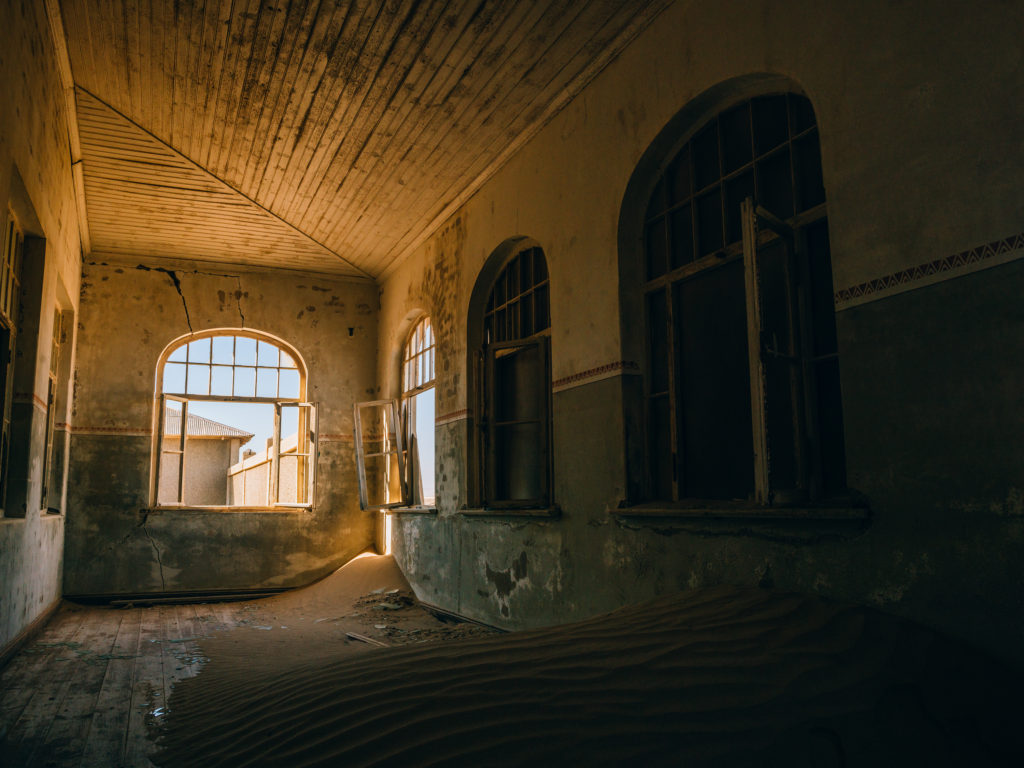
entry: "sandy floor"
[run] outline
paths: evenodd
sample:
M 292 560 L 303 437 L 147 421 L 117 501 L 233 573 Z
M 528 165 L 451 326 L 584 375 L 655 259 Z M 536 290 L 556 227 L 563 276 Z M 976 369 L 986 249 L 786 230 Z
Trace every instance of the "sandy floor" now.
M 253 625 L 201 643 L 209 661 L 197 677 L 179 683 L 171 697 L 155 764 L 168 768 L 207 766 L 361 766 L 365 765 L 592 766 L 945 766 L 1024 765 L 1024 710 L 1018 696 L 1024 680 L 977 653 L 915 625 L 866 609 L 835 604 L 814 597 L 726 587 L 683 593 L 574 624 L 526 632 L 460 638 L 460 634 L 485 631 L 472 625 L 444 625 L 417 607 L 391 558 L 363 557 L 308 590 L 253 603 Z M 350 639 L 349 631 L 403 647 L 378 647 Z

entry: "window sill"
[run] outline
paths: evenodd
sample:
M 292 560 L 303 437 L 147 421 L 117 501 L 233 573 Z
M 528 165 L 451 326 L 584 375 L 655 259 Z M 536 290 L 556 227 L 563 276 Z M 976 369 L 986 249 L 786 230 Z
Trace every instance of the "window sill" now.
M 171 512 L 198 513 L 223 514 L 261 514 L 265 513 L 278 514 L 310 513 L 312 508 L 309 504 L 301 506 L 250 506 L 246 507 L 238 506 L 233 507 L 227 506 L 159 506 L 144 508 L 140 511 L 145 514 L 161 514 Z
M 423 515 L 428 516 L 432 515 L 437 516 L 437 511 L 436 507 L 430 506 L 409 506 L 405 507 L 399 507 L 383 510 L 386 514 L 407 515 Z
M 553 519 L 561 517 L 561 509 L 556 505 L 542 507 L 511 508 L 463 508 L 458 511 L 459 515 L 470 517 L 516 518 L 530 518 Z
M 651 518 L 671 520 L 691 520 L 695 521 L 714 520 L 765 523 L 812 521 L 861 523 L 871 518 L 869 508 L 845 499 L 840 501 L 827 501 L 797 505 L 770 507 L 743 501 L 696 500 L 679 502 L 649 502 L 623 506 L 610 510 L 611 514 L 625 518 Z

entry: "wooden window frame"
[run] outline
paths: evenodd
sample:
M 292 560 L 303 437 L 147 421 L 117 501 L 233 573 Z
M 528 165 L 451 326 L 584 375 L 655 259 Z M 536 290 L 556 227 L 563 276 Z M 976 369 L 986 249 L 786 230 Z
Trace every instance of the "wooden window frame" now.
M 418 396 L 435 389 L 435 363 L 436 341 L 430 316 L 424 314 L 409 332 L 403 350 L 401 369 L 401 394 L 399 406 L 400 428 L 404 437 L 405 471 L 410 506 L 421 507 L 427 503 L 423 497 L 422 474 L 418 451 L 418 442 L 415 432 L 415 404 Z M 435 473 L 435 498 L 430 502 L 431 506 L 436 503 L 436 451 L 432 469 Z
M 192 334 L 179 340 L 165 351 L 158 366 L 157 385 L 157 423 L 154 468 L 151 489 L 152 507 L 157 508 L 220 508 L 236 510 L 259 509 L 310 508 L 314 505 L 318 457 L 318 404 L 304 399 L 306 388 L 306 371 L 299 355 L 279 340 L 262 334 L 234 329 L 223 329 Z M 241 504 L 205 505 L 187 504 L 184 499 L 188 446 L 188 410 L 190 402 L 211 402 L 265 404 L 274 405 L 274 425 L 270 450 L 268 456 L 271 465 L 269 473 L 266 505 L 255 506 Z M 275 347 L 278 353 L 276 396 L 209 394 L 213 387 L 213 368 L 217 367 L 232 368 L 232 394 L 237 389 L 237 381 L 234 368 L 254 369 L 253 392 L 259 392 L 258 370 L 272 370 L 276 366 L 259 366 L 259 342 Z M 232 361 L 237 355 L 237 338 L 250 338 L 257 342 L 256 364 L 213 363 L 213 339 L 232 337 Z M 297 456 L 296 495 L 301 489 L 304 499 L 292 502 L 279 500 L 282 456 Z M 177 487 L 173 502 L 161 502 L 159 493 L 165 453 L 175 455 L 178 463 Z M 282 410 L 286 408 L 299 408 L 296 432 L 296 451 L 282 453 Z M 181 403 L 178 448 L 170 450 L 164 450 L 168 402 Z M 210 354 L 207 362 L 191 362 L 187 350 L 185 361 L 172 360 L 179 349 L 206 339 L 210 339 Z M 184 392 L 165 392 L 165 376 L 167 364 L 185 364 Z M 206 394 L 187 393 L 189 372 L 192 365 L 208 367 Z M 296 370 L 298 374 L 298 397 L 280 397 L 282 370 Z M 282 355 L 287 355 L 293 365 L 280 365 Z
M 18 298 L 20 294 L 21 275 L 24 258 L 24 233 L 13 211 L 9 207 L 4 236 L 3 251 L 0 255 L 0 323 L 7 334 L 6 348 L 0 351 L 4 358 L 0 385 L 3 398 L 0 404 L 0 517 L 23 517 L 23 515 L 12 515 L 8 509 L 7 498 L 10 484 L 9 469 L 12 412 L 16 350 L 18 338 Z

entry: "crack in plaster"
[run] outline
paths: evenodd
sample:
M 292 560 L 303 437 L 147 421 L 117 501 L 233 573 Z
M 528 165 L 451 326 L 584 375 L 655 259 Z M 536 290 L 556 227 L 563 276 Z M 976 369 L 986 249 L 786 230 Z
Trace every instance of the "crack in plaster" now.
M 162 590 L 166 592 L 166 586 L 161 553 L 155 541 L 148 530 L 147 524 L 148 520 L 148 512 L 144 513 L 138 527 L 142 528 L 148 539 L 155 553 L 159 569 Z
M 194 332 L 191 323 L 187 303 L 181 288 L 181 283 L 176 271 L 167 268 L 159 267 L 150 267 L 140 264 L 135 267 L 139 270 L 160 272 L 165 274 L 169 277 L 181 299 L 190 333 Z

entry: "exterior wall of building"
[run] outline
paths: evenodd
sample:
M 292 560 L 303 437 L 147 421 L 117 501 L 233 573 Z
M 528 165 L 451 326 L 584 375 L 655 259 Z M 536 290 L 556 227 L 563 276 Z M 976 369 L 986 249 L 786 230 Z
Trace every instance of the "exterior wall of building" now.
M 394 554 L 423 600 L 509 628 L 562 622 L 677 589 L 722 583 L 766 584 L 875 605 L 967 638 L 1011 660 L 1024 637 L 1024 516 L 1021 493 L 1024 390 L 1018 384 L 1024 352 L 1024 318 L 1017 299 L 1024 290 L 1024 133 L 1021 29 L 1024 9 L 1008 4 L 860 3 L 855 14 L 837 4 L 729 0 L 721 3 L 676 2 L 434 234 L 383 282 L 378 371 L 383 391 L 397 396 L 400 347 L 418 312 L 431 314 L 437 340 L 437 515 L 394 515 Z M 809 96 L 818 118 L 830 226 L 849 483 L 870 505 L 871 519 L 862 529 L 807 522 L 774 527 L 725 519 L 647 521 L 614 514 L 628 493 L 627 445 L 638 427 L 626 407 L 642 384 L 635 343 L 644 318 L 620 298 L 621 259 L 634 259 L 637 242 L 622 242 L 620 215 L 647 202 L 629 199 L 631 178 L 646 151 L 683 108 L 694 108 L 689 127 L 759 81 L 774 89 L 780 82 Z M 467 389 L 467 315 L 470 293 L 486 259 L 502 242 L 525 235 L 542 245 L 550 270 L 554 496 L 561 518 L 465 517 L 470 399 Z
M 373 284 L 306 274 L 251 272 L 191 263 L 157 269 L 139 262 L 88 261 L 83 270 L 80 354 L 75 398 L 76 428 L 73 434 L 65 572 L 65 594 L 111 594 L 253 588 L 301 585 L 325 574 L 373 544 L 373 515 L 359 510 L 352 446 L 352 402 L 373 392 L 376 347 L 377 289 Z M 320 441 L 318 482 L 313 510 L 222 511 L 151 509 L 149 496 L 155 406 L 154 385 L 158 360 L 166 346 L 191 330 L 244 328 L 270 333 L 296 348 L 308 367 L 307 398 L 319 404 Z
M 0 655 L 60 598 L 65 516 L 41 511 L 47 415 L 46 409 L 54 309 L 58 307 L 67 313 L 64 353 L 70 357 L 65 373 L 72 371 L 81 261 L 77 211 L 72 176 L 64 93 L 43 3 L 14 3 L 5 10 L 0 39 L 0 221 L 6 227 L 9 205 L 27 235 L 21 297 L 21 317 L 16 351 L 11 454 L 8 466 L 10 484 L 4 514 L 0 519 Z M 56 511 L 64 509 L 64 442 L 69 420 L 67 392 L 58 400 L 66 409 L 56 415 L 56 459 L 60 466 L 53 477 L 46 506 Z M 71 376 L 63 375 L 59 380 L 67 384 Z
M 224 505 L 230 502 L 228 498 L 228 470 L 237 458 L 240 445 L 240 439 L 222 438 L 188 438 L 186 449 L 184 501 L 185 505 Z M 161 504 L 175 503 L 177 499 L 178 463 L 174 461 L 166 461 L 161 465 L 158 497 Z M 164 438 L 164 450 L 173 450 L 178 448 L 177 436 Z

